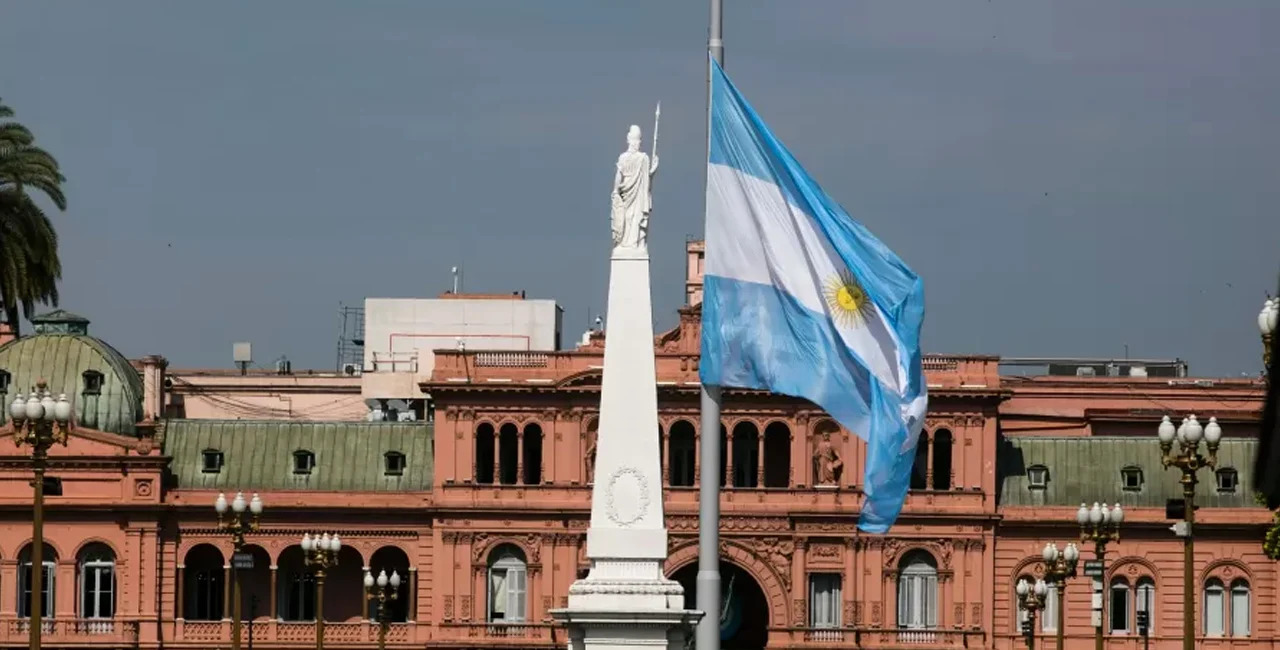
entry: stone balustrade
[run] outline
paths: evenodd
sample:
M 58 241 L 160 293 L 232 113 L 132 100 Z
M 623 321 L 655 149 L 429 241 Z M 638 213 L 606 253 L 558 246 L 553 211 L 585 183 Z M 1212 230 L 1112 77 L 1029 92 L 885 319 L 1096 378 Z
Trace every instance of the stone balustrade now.
M 44 619 L 41 624 L 43 641 L 51 646 L 64 647 L 91 647 L 121 644 L 133 645 L 138 642 L 138 623 L 134 621 L 120 621 L 109 619 Z M 31 626 L 29 619 L 10 619 L 0 622 L 0 642 L 6 644 L 25 643 L 29 637 Z

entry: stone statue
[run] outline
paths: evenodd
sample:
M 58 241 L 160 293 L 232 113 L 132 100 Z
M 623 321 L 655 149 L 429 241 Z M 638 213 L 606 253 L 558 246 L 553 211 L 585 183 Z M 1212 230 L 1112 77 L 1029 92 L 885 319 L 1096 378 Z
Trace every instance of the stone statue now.
M 656 153 L 652 156 L 640 151 L 641 135 L 640 127 L 632 124 L 627 135 L 627 150 L 619 156 L 611 197 L 611 219 L 612 241 L 615 248 L 647 250 L 647 233 L 649 214 L 652 207 L 652 179 L 658 167 L 659 161 Z
M 831 442 L 829 432 L 823 432 L 813 454 L 814 485 L 838 485 L 839 470 L 842 468 L 843 462 Z

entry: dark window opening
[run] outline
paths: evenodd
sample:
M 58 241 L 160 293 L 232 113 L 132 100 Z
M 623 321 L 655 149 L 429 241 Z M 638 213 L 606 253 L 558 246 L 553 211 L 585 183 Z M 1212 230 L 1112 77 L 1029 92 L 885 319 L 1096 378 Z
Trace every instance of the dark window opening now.
M 209 449 L 202 452 L 202 472 L 207 473 L 219 473 L 223 467 L 224 461 L 224 457 L 223 452 L 213 449 Z
M 759 434 L 755 425 L 749 422 L 741 422 L 733 428 L 733 486 L 739 488 L 754 488 L 758 486 L 759 448 Z
M 948 490 L 952 488 L 953 437 L 950 431 L 945 429 L 940 429 L 933 434 L 933 455 L 932 488 L 936 490 Z
M 299 450 L 294 452 L 294 466 L 293 470 L 295 474 L 310 474 L 314 467 L 315 463 L 315 458 L 314 453 L 306 450 Z
M 791 472 L 791 431 L 785 423 L 775 422 L 767 426 L 765 430 L 764 453 L 764 486 L 768 488 L 786 488 L 790 486 Z
M 1232 493 L 1236 492 L 1238 484 L 1238 474 L 1236 470 L 1232 468 L 1221 468 L 1215 473 L 1217 490 L 1224 493 Z
M 1122 469 L 1122 489 L 1128 491 L 1140 491 L 1143 485 L 1143 474 L 1141 468 L 1131 466 Z
M 406 458 L 404 454 L 396 451 L 388 451 L 384 456 L 384 473 L 387 475 L 398 476 L 403 474 L 406 466 Z
M 476 429 L 475 481 L 479 484 L 493 484 L 495 477 L 494 467 L 495 463 L 495 433 L 494 428 L 491 424 L 483 423 Z
M 539 485 L 542 480 L 542 430 L 538 424 L 530 424 L 525 427 L 523 435 L 523 483 L 527 485 Z
M 498 442 L 499 465 L 498 472 L 498 481 L 503 484 L 510 485 L 516 484 L 518 479 L 517 469 L 519 457 L 518 453 L 519 441 L 518 430 L 514 424 L 509 423 L 502 426 L 499 433 Z
M 1043 465 L 1033 465 L 1027 469 L 1028 484 L 1031 489 L 1046 489 L 1048 480 L 1048 468 Z
M 910 479 L 909 488 L 913 490 L 923 490 L 928 488 L 928 479 L 929 441 L 926 435 L 922 433 L 919 437 Z
M 695 473 L 695 431 L 693 425 L 687 421 L 679 420 L 672 424 L 668 442 L 669 481 L 671 486 L 690 487 L 694 485 Z
M 94 370 L 86 370 L 83 374 L 83 389 L 82 393 L 85 395 L 100 395 L 103 387 L 104 376 L 101 372 Z
M 11 375 L 8 371 L 0 370 L 0 393 L 7 393 L 11 382 Z

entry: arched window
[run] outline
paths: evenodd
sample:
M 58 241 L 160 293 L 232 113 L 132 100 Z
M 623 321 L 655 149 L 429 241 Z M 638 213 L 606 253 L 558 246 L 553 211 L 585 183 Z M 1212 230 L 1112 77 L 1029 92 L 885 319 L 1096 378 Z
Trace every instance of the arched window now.
M 540 426 L 534 422 L 525 426 L 523 437 L 523 474 L 522 478 L 525 485 L 539 485 L 542 481 L 542 431 Z
M 932 486 L 933 490 L 949 490 L 952 486 L 953 436 L 948 429 L 938 429 L 933 436 L 933 455 Z
M 495 450 L 495 434 L 494 427 L 488 423 L 482 423 L 477 427 L 475 441 L 476 448 L 475 459 L 475 480 L 477 484 L 494 484 Z
M 770 488 L 786 488 L 790 486 L 791 468 L 791 432 L 787 424 L 780 422 L 773 422 L 765 428 L 764 475 L 764 486 Z
M 926 552 L 917 550 L 909 553 L 901 560 L 898 582 L 898 627 L 909 629 L 933 629 L 937 626 L 938 616 L 938 577 L 936 563 L 931 555 Z
M 498 453 L 499 459 L 498 482 L 505 485 L 513 485 L 517 483 L 518 477 L 517 467 L 518 461 L 519 433 L 515 424 L 507 423 L 500 428 L 498 439 Z
M 676 486 L 689 487 L 694 485 L 695 473 L 695 431 L 692 424 L 683 420 L 678 420 L 671 425 L 668 444 L 670 486 Z
M 1238 579 L 1231 584 L 1230 596 L 1231 624 L 1230 634 L 1234 637 L 1248 637 L 1251 633 L 1250 621 L 1251 617 L 1251 594 L 1248 582 L 1243 579 Z
M 1130 602 L 1131 595 L 1130 586 L 1125 578 L 1115 578 L 1111 583 L 1110 589 L 1109 626 L 1111 634 L 1126 634 L 1131 630 L 1130 623 L 1130 613 L 1131 609 Z
M 1205 583 L 1203 598 L 1203 631 L 1205 636 L 1220 637 L 1224 635 L 1225 629 L 1226 611 L 1225 592 L 1223 583 L 1214 577 Z
M 736 425 L 733 430 L 733 486 L 740 488 L 753 488 L 758 486 L 757 482 L 759 457 L 759 433 L 757 428 L 753 423 L 744 421 Z
M 104 544 L 97 543 L 86 546 L 81 552 L 78 559 L 79 573 L 79 617 L 86 619 L 113 619 L 115 606 L 115 585 L 114 580 L 115 556 L 111 549 Z
M 1148 577 L 1144 577 L 1139 579 L 1137 583 L 1135 603 L 1135 612 L 1145 612 L 1147 621 L 1147 631 L 1148 635 L 1154 635 L 1154 627 L 1156 606 L 1155 595 L 1155 584 L 1152 578 Z
M 511 545 L 503 545 L 494 550 L 490 557 L 488 572 L 488 608 L 487 621 L 495 623 L 516 623 L 526 620 L 527 604 L 527 567 L 523 553 L 517 548 Z
M 18 605 L 18 617 L 27 618 L 31 616 L 31 606 L 34 583 L 33 579 L 34 575 L 31 556 L 31 545 L 27 545 L 19 554 Z M 41 601 L 43 617 L 52 618 L 54 613 L 55 575 L 55 569 L 57 558 L 55 550 L 46 544 L 43 548 L 41 563 L 43 567 L 42 576 L 43 597 Z
M 929 442 L 927 435 L 922 432 L 919 437 L 909 485 L 910 489 L 917 490 L 923 490 L 928 488 L 928 476 Z
M 182 609 L 177 617 L 197 621 L 214 621 L 223 619 L 225 561 L 220 551 L 211 545 L 201 544 L 187 552 L 184 560 L 183 575 L 183 593 Z

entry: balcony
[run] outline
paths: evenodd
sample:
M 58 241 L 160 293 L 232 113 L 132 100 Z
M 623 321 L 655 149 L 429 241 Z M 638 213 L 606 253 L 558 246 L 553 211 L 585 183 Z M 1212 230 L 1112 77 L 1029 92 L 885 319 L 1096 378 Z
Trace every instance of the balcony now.
M 242 641 L 246 643 L 251 632 L 255 643 L 269 644 L 273 647 L 315 648 L 316 642 L 316 624 L 312 622 L 257 620 L 242 622 Z M 193 621 L 177 620 L 173 645 L 207 648 L 210 643 L 227 643 L 231 638 L 232 621 Z M 378 639 L 378 624 L 370 621 L 326 622 L 324 634 L 325 648 L 370 647 Z M 421 646 L 429 637 L 428 626 L 414 623 L 393 623 L 388 626 L 386 637 L 386 647 Z
M 792 637 L 786 645 L 811 648 L 834 647 L 847 648 L 851 647 L 881 650 L 903 650 L 921 648 L 980 648 L 984 646 L 985 634 L 978 630 L 943 630 L 887 629 L 881 630 L 846 628 L 806 628 L 787 632 Z
M 43 619 L 41 625 L 42 630 L 41 637 L 44 643 L 61 647 L 89 647 L 134 646 L 138 640 L 138 624 L 133 621 L 119 621 L 108 619 Z M 7 647 L 27 647 L 31 626 L 29 619 L 9 619 L 0 624 L 0 643 Z

